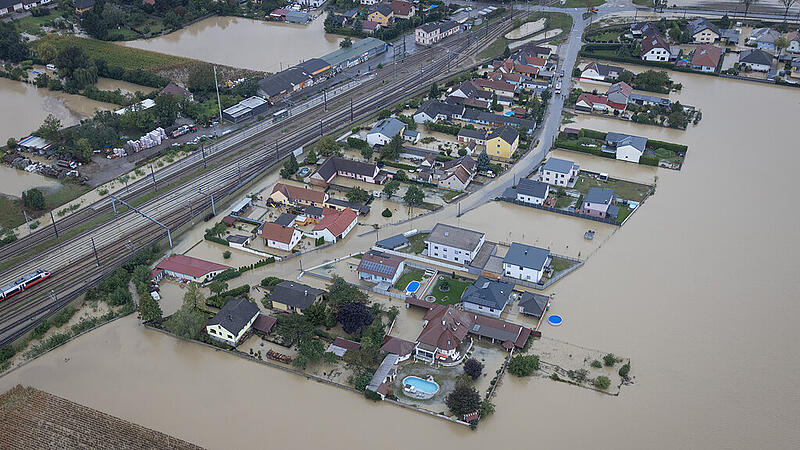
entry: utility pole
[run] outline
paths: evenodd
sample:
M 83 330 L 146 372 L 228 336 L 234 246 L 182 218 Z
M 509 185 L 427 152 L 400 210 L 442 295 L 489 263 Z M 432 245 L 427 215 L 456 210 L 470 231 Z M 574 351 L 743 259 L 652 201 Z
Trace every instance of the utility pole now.
M 95 244 L 94 239 L 95 238 L 91 237 L 91 242 L 94 254 L 96 259 L 97 267 L 101 266 L 100 265 L 99 259 Z
M 202 195 L 204 195 L 210 197 L 211 201 L 212 213 L 215 217 L 216 215 L 214 199 L 214 198 L 213 194 L 206 194 L 202 192 L 202 189 L 198 188 L 198 192 Z
M 326 91 L 327 90 L 323 89 L 323 97 L 324 107 L 324 111 L 327 111 L 327 100 Z
M 52 210 L 51 209 L 50 213 L 53 226 L 56 238 L 58 238 L 59 237 L 54 217 Z
M 150 165 L 152 180 L 153 180 L 153 184 L 154 192 L 157 192 L 157 188 L 156 181 L 154 173 L 154 170 L 152 165 Z M 204 159 L 204 169 L 205 167 L 205 157 Z
M 221 103 L 220 99 L 219 92 L 217 77 L 216 65 L 213 66 L 215 84 L 217 97 L 218 101 L 219 117 L 219 125 L 222 125 L 222 116 Z

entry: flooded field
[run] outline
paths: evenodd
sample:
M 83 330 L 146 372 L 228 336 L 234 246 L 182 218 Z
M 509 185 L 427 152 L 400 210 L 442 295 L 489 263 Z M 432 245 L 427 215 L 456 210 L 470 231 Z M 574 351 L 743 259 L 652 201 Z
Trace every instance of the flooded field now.
M 0 165 L 0 194 L 4 194 L 9 196 L 20 197 L 23 191 L 36 187 L 41 188 L 53 188 L 59 186 L 59 182 L 53 178 L 49 178 L 39 174 L 31 173 L 20 170 L 4 165 Z
M 82 96 L 50 91 L 46 89 L 39 89 L 32 85 L 4 78 L 0 78 L 0 137 L 0 141 L 4 144 L 9 137 L 20 138 L 28 135 L 39 127 L 48 114 L 52 114 L 61 120 L 62 126 L 70 126 L 76 124 L 82 119 L 93 115 L 96 110 L 101 109 L 111 110 L 119 108 L 117 106 L 92 100 Z
M 128 93 L 132 94 L 138 91 L 147 94 L 154 91 L 155 89 L 151 87 L 139 85 L 124 81 L 100 77 L 95 85 L 96 89 L 113 91 L 119 89 L 124 93 Z
M 324 17 L 319 17 L 307 25 L 261 21 L 232 17 L 221 17 L 215 16 L 198 22 L 180 30 L 161 37 L 145 40 L 139 40 L 122 43 L 123 45 L 237 67 L 270 72 L 277 72 L 307 59 L 318 57 L 338 49 L 341 37 L 324 34 Z M 229 51 L 233 47 L 237 51 Z
M 800 250 L 799 214 L 788 207 L 795 198 L 794 171 L 800 163 L 794 131 L 800 90 L 673 72 L 672 77 L 685 85 L 680 99 L 703 109 L 703 122 L 684 131 L 634 126 L 613 120 L 578 117 L 577 126 L 631 132 L 690 145 L 688 157 L 681 172 L 658 168 L 658 190 L 622 229 L 593 223 L 599 234 L 590 245 L 581 238 L 589 222 L 492 202 L 455 219 L 455 205 L 387 232 L 429 228 L 439 220 L 485 230 L 489 240 L 518 240 L 552 247 L 554 251 L 570 255 L 593 253 L 584 266 L 554 286 L 553 312 L 565 317 L 562 327 L 543 327 L 545 337 L 630 357 L 636 382 L 615 398 L 540 378 L 505 378 L 495 400 L 497 412 L 474 431 L 386 404 L 371 403 L 353 394 L 144 329 L 133 316 L 112 323 L 0 378 L 0 391 L 21 382 L 212 449 L 262 445 L 266 435 L 274 446 L 290 448 L 485 448 L 502 442 L 523 447 L 535 436 L 537 445 L 559 448 L 581 448 L 592 442 L 603 448 L 602 437 L 613 433 L 614 446 L 622 448 L 797 448 L 800 444 L 797 428 L 799 383 L 791 374 L 800 370 L 800 354 L 795 350 L 796 319 L 800 314 L 796 256 Z M 375 236 L 353 234 L 329 250 L 303 255 L 304 267 L 364 248 Z M 289 262 L 255 270 L 236 280 L 251 284 L 267 275 L 296 277 L 299 257 Z M 639 167 L 620 162 L 620 173 L 611 168 L 607 172 L 625 179 L 653 175 L 652 169 L 642 175 L 621 173 Z M 202 237 L 202 226 L 181 238 L 187 248 Z M 209 408 L 208 398 L 224 386 L 224 400 Z M 359 432 L 342 433 L 344 423 L 359 423 Z M 756 157 L 767 157 L 778 164 L 757 163 Z M 481 199 L 474 194 L 463 201 L 466 206 Z M 764 369 L 789 376 L 764 376 Z M 398 334 L 414 337 L 412 328 Z

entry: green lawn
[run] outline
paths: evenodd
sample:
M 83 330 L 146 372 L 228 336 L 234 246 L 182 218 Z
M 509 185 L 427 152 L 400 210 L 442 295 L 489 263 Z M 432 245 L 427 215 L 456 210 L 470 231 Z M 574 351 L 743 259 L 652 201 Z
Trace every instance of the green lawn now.
M 461 296 L 465 290 L 471 283 L 453 279 L 452 277 L 439 275 L 448 281 L 450 288 L 449 292 L 443 292 L 438 289 L 441 281 L 437 281 L 436 285 L 429 291 L 428 295 L 432 295 L 436 297 L 438 303 L 447 304 L 456 304 L 461 302 Z
M 408 238 L 409 246 L 400 251 L 407 253 L 421 254 L 425 248 L 425 244 L 424 241 L 427 237 L 429 233 L 419 233 L 415 235 Z
M 617 41 L 622 33 L 614 31 L 608 31 L 595 35 L 590 36 L 592 40 L 605 41 Z
M 587 8 L 591 6 L 599 6 L 604 4 L 606 0 L 567 0 L 563 5 L 559 2 L 557 2 L 553 5 L 554 7 L 573 8 Z
M 19 31 L 31 34 L 36 34 L 42 25 L 50 25 L 51 21 L 63 15 L 56 9 L 52 9 L 50 15 L 37 17 L 30 16 L 17 20 L 13 22 Z
M 421 281 L 424 274 L 424 270 L 414 268 L 410 268 L 400 277 L 395 285 L 395 289 L 402 291 L 405 291 L 405 289 L 410 282 L 415 280 L 417 281 Z
M 552 268 L 554 272 L 558 272 L 569 269 L 571 267 L 577 264 L 577 262 L 557 257 L 553 257 L 551 261 L 550 267 Z
M 643 199 L 651 189 L 651 186 L 622 180 L 610 179 L 607 181 L 602 181 L 585 174 L 580 174 L 574 188 L 584 195 L 586 194 L 591 187 L 610 188 L 614 190 L 616 196 L 628 200 L 639 202 Z
M 482 60 L 497 56 L 502 55 L 509 42 L 504 36 L 500 36 L 491 44 L 483 50 L 478 54 L 478 59 Z
M 447 190 L 447 192 L 443 195 L 443 199 L 447 202 L 451 202 L 455 197 L 461 194 L 461 192 L 459 191 L 451 190 Z
M 654 1 L 652 0 L 632 0 L 633 4 L 640 6 L 654 7 Z
M 560 197 L 556 200 L 555 208 L 560 209 L 567 207 L 573 202 L 573 198 L 565 195 L 566 196 Z
M 631 214 L 633 210 L 627 206 L 621 206 L 619 212 L 617 216 L 617 221 L 621 223 L 623 221 Z

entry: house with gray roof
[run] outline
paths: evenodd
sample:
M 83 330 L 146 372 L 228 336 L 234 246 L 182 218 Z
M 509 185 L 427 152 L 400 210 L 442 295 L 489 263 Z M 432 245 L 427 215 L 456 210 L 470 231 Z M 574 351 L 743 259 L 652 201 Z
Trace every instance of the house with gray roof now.
M 575 185 L 579 171 L 579 166 L 571 161 L 550 157 L 541 167 L 541 180 L 546 183 L 554 186 L 571 187 Z
M 396 282 L 403 272 L 405 267 L 405 258 L 400 256 L 381 252 L 375 250 L 371 250 L 363 255 L 357 270 L 360 279 L 376 283 L 388 283 L 390 287 Z
M 485 130 L 479 129 L 475 129 L 461 128 L 457 136 L 457 140 L 463 142 L 474 142 L 478 145 L 486 145 L 486 134 Z
M 606 138 L 606 143 L 602 148 L 603 151 L 616 154 L 616 159 L 638 163 L 640 158 L 646 149 L 647 138 L 614 132 L 608 132 Z
M 464 107 L 455 103 L 443 102 L 436 100 L 428 100 L 419 107 L 413 116 L 415 122 L 421 124 L 428 122 L 436 122 L 439 120 L 459 119 L 464 111 Z
M 520 313 L 540 318 L 544 315 L 549 306 L 550 297 L 529 292 L 524 292 L 519 302 Z
M 713 43 L 720 38 L 721 33 L 719 28 L 708 20 L 704 18 L 698 18 L 690 21 L 687 25 L 687 31 L 692 38 L 694 43 L 703 44 L 709 44 Z
M 247 299 L 243 298 L 237 298 L 227 302 L 213 318 L 207 322 L 205 329 L 206 333 L 213 339 L 235 347 L 249 331 L 259 314 L 259 309 Z
M 620 209 L 615 205 L 616 198 L 613 190 L 608 188 L 601 188 L 591 187 L 588 191 L 582 202 L 580 209 L 581 213 L 589 216 L 601 218 L 610 218 L 615 219 Z
M 375 246 L 378 247 L 390 250 L 397 250 L 406 247 L 410 244 L 406 236 L 402 234 L 399 234 L 394 236 L 380 240 L 375 243 Z
M 310 178 L 311 185 L 326 186 L 337 176 L 342 176 L 376 184 L 382 184 L 385 180 L 385 173 L 381 173 L 376 164 L 339 157 L 330 157 L 324 162 Z
M 519 181 L 516 190 L 516 199 L 525 203 L 541 205 L 548 198 L 550 185 L 541 181 L 536 181 L 524 178 Z
M 462 305 L 465 310 L 492 317 L 499 318 L 503 310 L 510 302 L 513 289 L 513 284 L 492 280 L 481 276 L 472 285 L 468 286 L 461 297 Z
M 289 281 L 282 281 L 274 287 L 270 297 L 273 308 L 285 311 L 301 313 L 312 304 L 323 299 L 325 291 L 302 284 Z
M 518 279 L 535 283 L 539 283 L 546 270 L 548 269 L 552 259 L 549 250 L 537 247 L 519 243 L 512 243 L 503 261 L 503 276 Z
M 770 52 L 775 52 L 776 48 L 773 42 L 782 35 L 777 31 L 767 27 L 762 28 L 757 28 L 752 31 L 747 41 L 750 44 L 755 44 L 757 49 L 764 50 Z
M 765 51 L 760 49 L 749 49 L 751 50 L 741 51 L 739 59 L 740 66 L 745 66 L 751 70 L 761 72 L 768 72 L 773 64 L 773 56 Z
M 371 146 L 388 144 L 394 136 L 402 135 L 406 128 L 406 124 L 398 119 L 392 117 L 379 120 L 367 134 L 367 143 Z
M 438 223 L 425 239 L 425 254 L 431 257 L 441 259 L 459 264 L 467 265 L 473 260 L 481 248 L 485 240 L 485 233 L 470 230 L 441 223 Z

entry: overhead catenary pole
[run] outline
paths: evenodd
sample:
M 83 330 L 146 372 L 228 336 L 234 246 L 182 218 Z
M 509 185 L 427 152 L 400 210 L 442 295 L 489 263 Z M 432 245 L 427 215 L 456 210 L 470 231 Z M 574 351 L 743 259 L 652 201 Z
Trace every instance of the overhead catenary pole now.
M 132 210 L 154 223 L 165 229 L 167 232 L 170 248 L 174 247 L 171 237 L 171 233 L 170 228 L 157 220 L 153 218 L 121 199 L 117 198 L 109 193 L 109 195 L 112 199 L 118 201 Z
M 56 238 L 58 238 L 59 237 L 57 228 L 52 210 L 50 212 L 52 223 Z
M 214 199 L 214 198 L 213 194 L 209 194 L 203 193 L 201 188 L 198 188 L 198 192 L 202 195 L 204 195 L 210 197 L 211 201 L 212 213 L 215 217 L 216 215 Z
M 93 250 L 96 260 L 97 265 L 99 268 L 100 264 L 99 259 L 95 244 L 94 239 L 95 238 L 91 237 L 91 242 Z
M 354 121 L 353 106 L 353 101 L 351 97 L 350 100 L 350 122 L 352 122 Z
M 153 181 L 153 186 L 154 192 L 157 192 L 157 185 L 154 173 L 154 169 L 152 165 L 152 163 L 150 166 L 152 179 Z M 205 167 L 205 157 L 204 159 L 204 169 Z
M 204 167 L 204 169 L 207 168 L 207 164 L 204 149 L 205 146 L 202 142 L 201 145 L 201 151 Z M 151 168 L 152 170 L 152 165 Z

